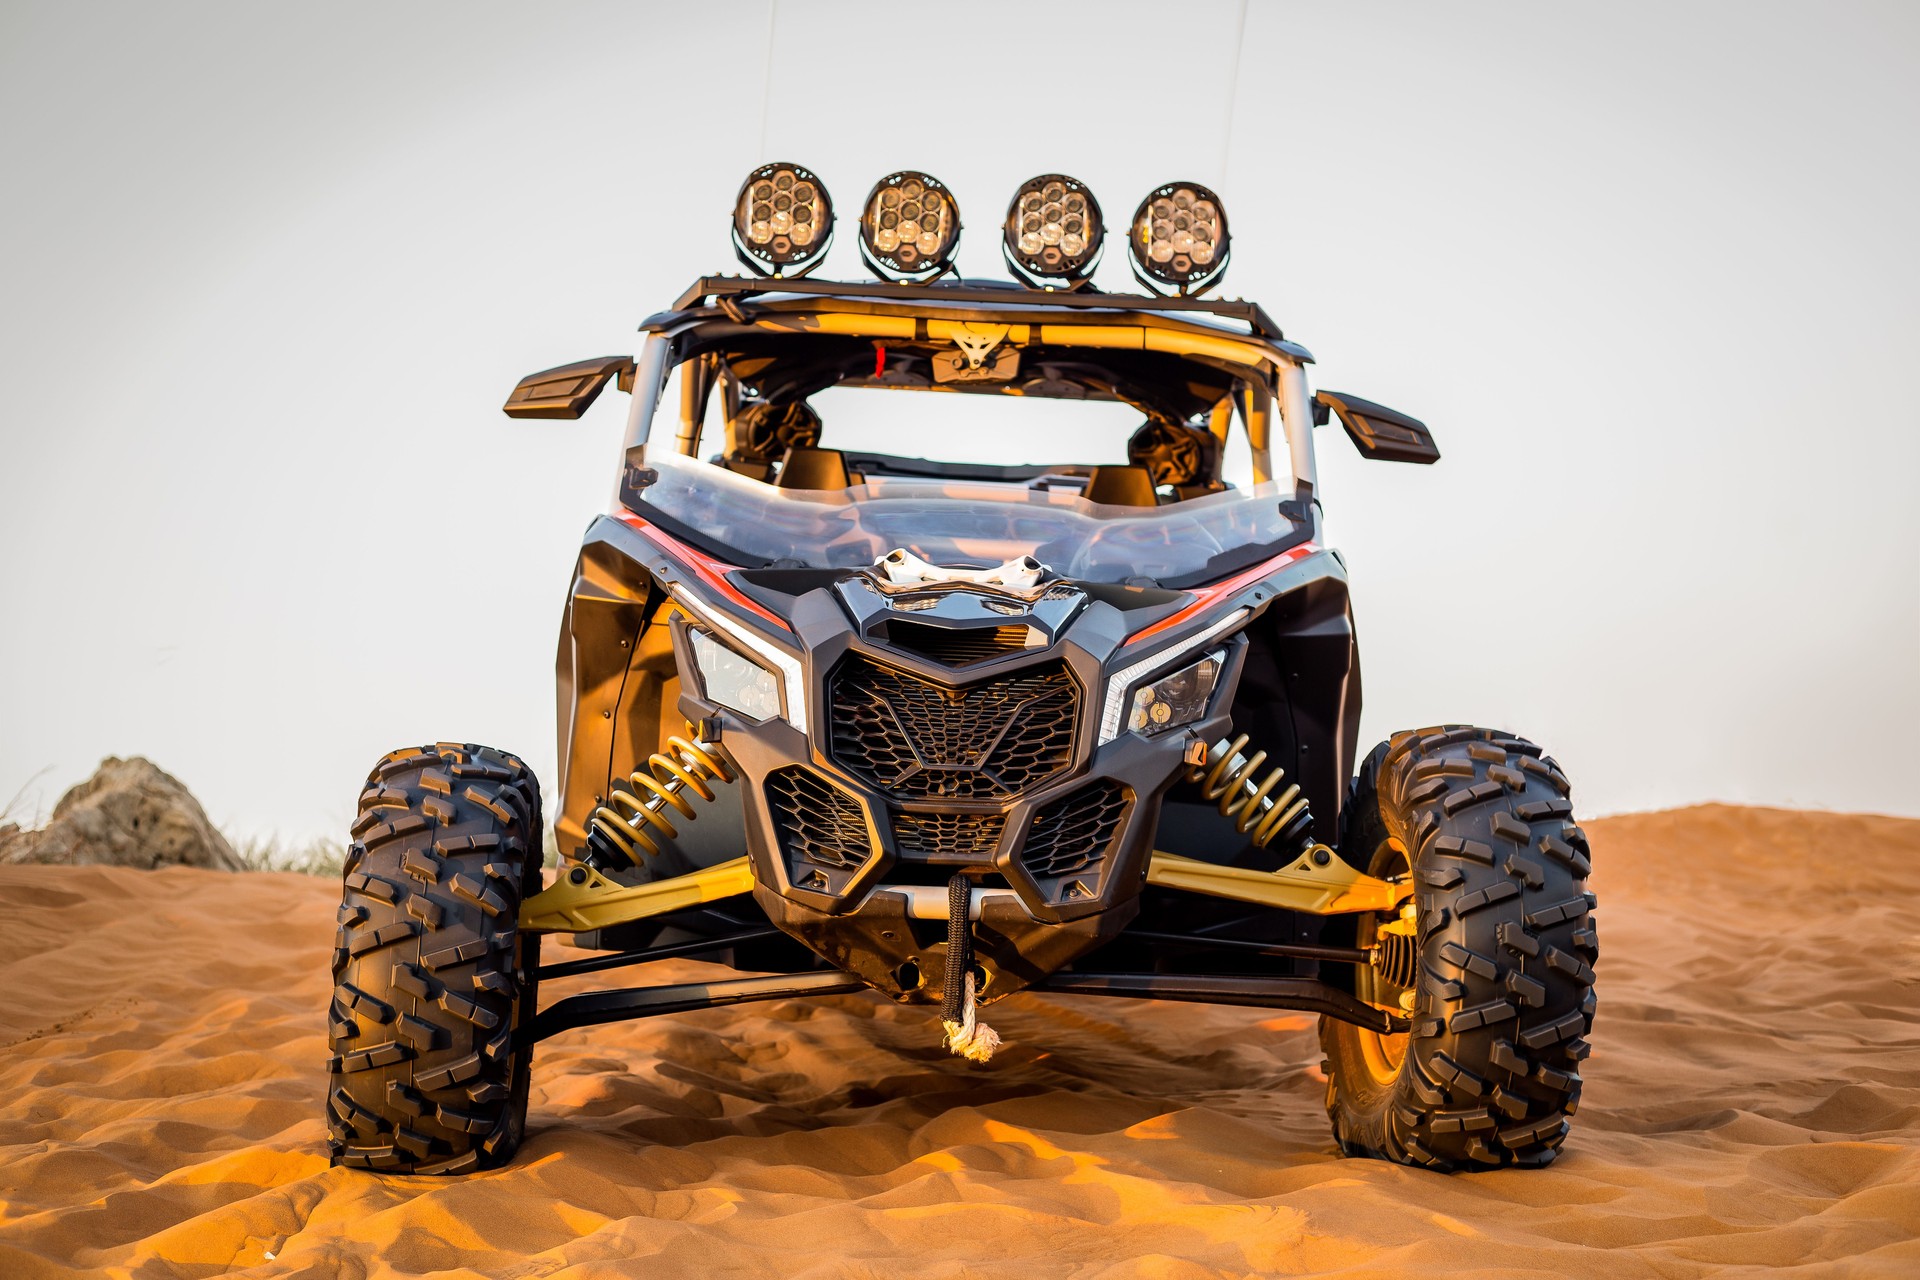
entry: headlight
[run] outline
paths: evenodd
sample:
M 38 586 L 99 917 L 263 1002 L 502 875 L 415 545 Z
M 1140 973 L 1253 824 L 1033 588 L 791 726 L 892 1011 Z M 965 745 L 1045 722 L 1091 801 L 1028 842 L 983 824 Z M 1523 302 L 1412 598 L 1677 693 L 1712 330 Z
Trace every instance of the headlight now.
M 1252 615 L 1251 609 L 1244 607 L 1230 611 L 1199 634 L 1147 656 L 1111 674 L 1106 682 L 1098 745 L 1103 746 L 1117 739 L 1132 719 L 1136 684 L 1153 671 L 1163 669 L 1169 663 L 1219 641 L 1220 637 L 1242 626 Z M 1211 650 L 1205 659 L 1154 683 L 1155 690 L 1207 661 L 1213 661 L 1216 665 L 1207 679 L 1208 695 L 1218 677 L 1225 650 Z M 1198 714 L 1186 720 L 1175 720 L 1173 708 L 1170 704 L 1165 728 L 1191 722 Z M 1207 697 L 1203 696 L 1198 700 L 1203 714 Z M 1157 690 L 1153 696 L 1157 699 L 1163 696 Z M 1153 714 L 1148 711 L 1149 724 Z
M 688 632 L 691 650 L 708 700 L 759 721 L 779 717 L 781 712 L 778 683 L 774 674 L 720 643 L 704 629 L 693 627 Z
M 777 694 L 759 704 L 772 707 L 769 714 L 782 716 L 792 725 L 804 732 L 807 724 L 807 707 L 802 665 L 799 659 L 751 630 L 731 620 L 717 610 L 710 611 L 696 601 L 683 587 L 671 588 L 672 599 L 689 617 L 689 639 L 695 661 L 712 700 L 720 701 L 712 684 L 708 665 L 695 638 L 704 631 L 707 643 L 727 658 L 745 663 L 774 678 L 784 689 L 784 712 Z M 725 635 L 737 651 L 716 641 L 716 634 Z M 759 715 L 755 710 L 726 703 L 744 714 Z M 754 655 L 753 659 L 742 658 L 740 651 Z M 721 688 L 728 687 L 723 677 Z
M 1147 738 L 1195 722 L 1205 715 L 1225 658 L 1225 650 L 1216 650 L 1191 665 L 1135 690 L 1132 696 L 1128 719 L 1128 730 Z
M 1014 274 L 1030 287 L 1074 287 L 1092 274 L 1104 250 L 1104 227 L 1099 205 L 1086 185 L 1069 176 L 1049 173 L 1029 180 L 1018 189 L 1008 209 L 1003 231 L 1003 253 Z
M 747 267 L 761 275 L 798 277 L 817 266 L 831 242 L 833 227 L 832 205 L 825 188 L 810 170 L 795 164 L 780 162 L 761 166 L 749 175 L 736 198 L 732 235 L 737 256 Z
M 1211 189 L 1194 182 L 1175 182 L 1157 188 L 1144 199 L 1133 217 L 1129 238 L 1134 274 L 1142 283 L 1162 294 L 1197 295 L 1218 282 L 1226 267 L 1231 246 L 1223 204 Z
M 939 180 L 919 171 L 903 171 L 882 179 L 869 193 L 860 222 L 860 248 L 863 259 L 880 278 L 897 282 L 930 280 L 950 269 L 962 227 L 957 203 Z

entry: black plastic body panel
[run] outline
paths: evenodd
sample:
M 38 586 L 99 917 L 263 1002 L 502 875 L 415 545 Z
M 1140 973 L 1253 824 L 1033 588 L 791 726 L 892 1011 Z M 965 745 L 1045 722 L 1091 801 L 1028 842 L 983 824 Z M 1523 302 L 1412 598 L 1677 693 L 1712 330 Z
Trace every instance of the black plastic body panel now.
M 592 808 L 689 720 L 711 721 L 743 775 L 680 827 L 674 847 L 618 879 L 658 879 L 746 852 L 760 882 L 755 895 L 586 943 L 615 947 L 736 931 L 763 915 L 830 965 L 853 972 L 897 1000 L 937 1000 L 944 974 L 945 921 L 915 917 L 911 888 L 931 888 L 962 871 L 987 893 L 975 937 L 990 999 L 1019 990 L 1100 950 L 1145 950 L 1133 970 L 1179 972 L 1191 956 L 1127 941 L 1125 927 L 1144 912 L 1140 928 L 1275 942 L 1321 942 L 1321 921 L 1211 899 L 1141 890 L 1154 848 L 1227 864 L 1278 866 L 1278 854 L 1253 848 L 1220 814 L 1197 802 L 1182 759 L 1188 743 L 1245 734 L 1300 783 L 1314 810 L 1316 838 L 1333 844 L 1353 760 L 1360 703 L 1357 650 L 1342 565 L 1328 552 L 1309 552 L 1199 608 L 1192 592 L 1061 583 L 1029 604 L 964 588 L 881 591 L 861 576 L 839 571 L 725 570 L 629 517 L 602 517 L 589 529 L 564 621 L 559 658 L 561 801 L 556 824 L 563 855 L 579 857 Z M 1068 761 L 1029 787 L 972 799 L 894 791 L 836 754 L 832 711 L 846 664 L 890 672 L 930 689 L 955 691 L 1050 670 L 1066 672 L 1079 698 Z M 687 629 L 699 626 L 742 654 L 735 627 L 799 661 L 804 716 L 756 722 L 706 699 L 692 663 Z M 1189 729 L 1099 742 L 1110 676 L 1144 663 L 1136 684 L 1173 671 L 1218 648 L 1227 656 L 1209 712 Z M 794 862 L 768 794 L 770 776 L 799 768 L 855 812 L 864 849 L 843 867 Z M 1119 788 L 1125 811 L 1092 870 L 1048 877 L 1021 859 L 1040 815 L 1097 785 Z M 916 816 L 988 819 L 999 824 L 992 844 L 963 855 L 903 851 L 898 824 Z M 953 664 L 901 642 L 903 621 L 918 636 L 1029 627 L 1031 643 Z M 1249 973 L 1311 973 L 1314 961 L 1252 962 Z M 756 947 L 733 962 L 798 964 L 776 948 Z M 1203 643 L 1204 634 L 1241 609 L 1248 617 Z

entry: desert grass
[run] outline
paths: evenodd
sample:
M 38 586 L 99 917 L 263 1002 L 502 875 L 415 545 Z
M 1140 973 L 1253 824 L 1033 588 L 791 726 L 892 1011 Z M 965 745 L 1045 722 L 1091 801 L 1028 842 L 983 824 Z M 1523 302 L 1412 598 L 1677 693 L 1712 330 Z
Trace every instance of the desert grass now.
M 342 874 L 348 847 L 344 838 L 316 837 L 301 841 L 286 840 L 278 835 L 238 837 L 230 833 L 223 833 L 249 871 L 290 872 L 337 879 Z

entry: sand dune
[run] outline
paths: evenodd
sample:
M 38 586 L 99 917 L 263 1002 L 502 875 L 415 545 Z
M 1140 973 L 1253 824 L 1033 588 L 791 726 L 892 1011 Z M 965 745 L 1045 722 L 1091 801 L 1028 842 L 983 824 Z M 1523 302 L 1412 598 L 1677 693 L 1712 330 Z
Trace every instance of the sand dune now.
M 940 1050 L 931 1016 L 860 996 L 797 1001 L 572 1032 L 543 1046 L 536 1060 L 530 1140 L 511 1168 L 461 1180 L 380 1177 L 326 1167 L 321 1114 L 325 972 L 335 886 L 293 875 L 34 867 L 0 872 L 0 1276 L 420 1275 L 1229 1276 L 1271 1273 L 1682 1276 L 1771 1264 L 1819 1275 L 1920 1275 L 1920 822 L 1711 808 L 1592 822 L 1602 935 L 1601 1002 L 1583 1109 L 1565 1154 L 1549 1170 L 1448 1177 L 1331 1155 L 1312 1019 L 1231 1009 L 1021 995 L 992 1011 L 1009 1044 L 989 1067 L 973 1067 Z M 696 962 L 668 962 L 662 980 L 715 972 Z

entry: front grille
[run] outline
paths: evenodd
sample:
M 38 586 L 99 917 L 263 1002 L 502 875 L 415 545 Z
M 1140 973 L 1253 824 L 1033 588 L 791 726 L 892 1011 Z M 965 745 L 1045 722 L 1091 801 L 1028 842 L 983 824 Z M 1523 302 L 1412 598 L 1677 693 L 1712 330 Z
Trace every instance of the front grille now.
M 765 790 L 783 854 L 795 871 L 795 883 L 805 880 L 804 869 L 809 866 L 837 871 L 855 870 L 870 857 L 870 838 L 862 807 L 853 797 L 806 768 L 786 767 L 768 774 Z
M 890 794 L 905 798 L 999 799 L 1042 782 L 1069 768 L 1081 700 L 1065 665 L 1057 662 L 953 689 L 888 669 L 858 655 L 848 658 L 835 673 L 829 693 L 832 755 L 845 767 Z
M 1007 625 L 958 629 L 932 626 L 924 623 L 895 620 L 885 624 L 885 641 L 889 646 L 915 653 L 951 667 L 960 667 L 1026 649 L 1033 630 L 1025 625 Z
M 990 860 L 996 851 L 1005 821 L 1002 814 L 896 813 L 893 819 L 896 852 L 903 856 L 955 860 L 965 859 Z
M 1128 799 L 1124 786 L 1111 780 L 1103 780 L 1073 792 L 1036 812 L 1021 851 L 1021 859 L 1036 879 L 1053 879 L 1087 870 L 1100 860 L 1114 840 L 1127 811 Z

